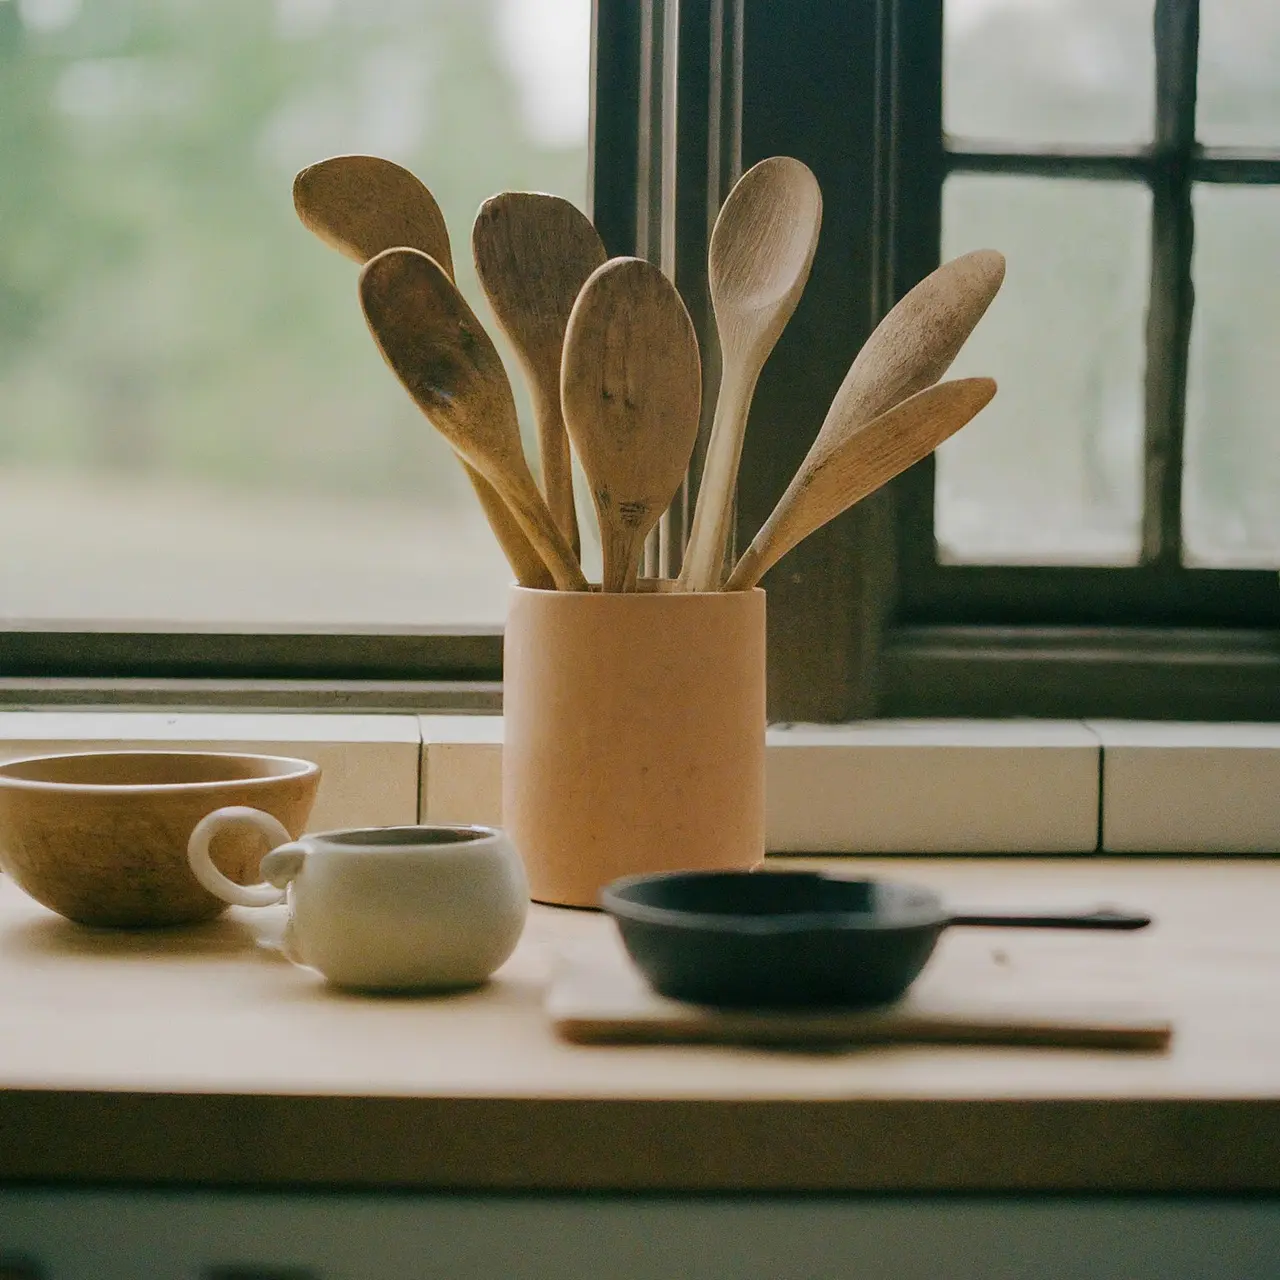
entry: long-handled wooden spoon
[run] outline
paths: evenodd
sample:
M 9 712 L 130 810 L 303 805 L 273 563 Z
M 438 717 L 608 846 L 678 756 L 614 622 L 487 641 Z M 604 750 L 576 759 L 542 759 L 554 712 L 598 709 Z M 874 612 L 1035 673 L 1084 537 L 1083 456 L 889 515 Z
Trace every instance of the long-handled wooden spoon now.
M 634 589 L 644 539 L 670 504 L 687 469 L 699 423 L 701 392 L 700 358 L 693 325 L 677 291 L 656 266 L 637 258 L 616 258 L 599 267 L 585 283 L 569 317 L 564 346 L 561 386 L 565 420 L 589 483 L 600 523 L 603 559 L 603 590 L 612 592 Z
M 795 308 L 808 278 L 819 235 L 822 209 L 821 193 L 814 175 L 802 162 L 788 157 L 773 157 L 755 164 L 735 185 L 717 216 L 709 247 L 709 284 L 722 355 L 722 377 L 680 583 L 685 590 L 706 591 L 719 587 L 733 510 L 733 497 L 750 403 L 761 369 Z
M 503 192 L 482 203 L 472 229 L 472 250 L 478 277 L 497 322 L 510 341 L 522 365 L 532 393 L 540 456 L 542 487 L 553 516 L 576 555 L 580 548 L 573 489 L 571 454 L 561 406 L 560 373 L 565 329 L 572 306 L 588 276 L 607 259 L 604 245 L 590 220 L 566 199 L 553 195 L 529 192 Z
M 454 275 L 451 248 L 445 220 L 431 192 L 412 173 L 389 161 L 374 156 L 348 155 L 330 158 L 301 170 L 294 179 L 293 198 L 300 221 L 326 244 L 361 265 L 389 247 L 414 247 L 435 259 L 451 279 Z M 554 584 L 549 571 L 502 498 L 480 474 L 460 459 L 489 523 L 521 585 L 549 588 Z
M 551 516 L 525 461 L 514 400 L 504 367 L 492 342 L 449 276 L 433 258 L 413 248 L 391 248 L 372 258 L 361 271 L 359 294 L 368 325 L 383 356 L 423 412 L 462 457 L 494 487 L 515 516 L 560 589 L 586 590 L 587 584 L 577 560 Z
M 916 393 L 866 424 L 857 422 L 849 413 L 855 402 L 835 399 L 821 432 L 777 506 L 730 574 L 725 590 L 745 590 L 754 587 L 767 570 L 806 536 L 931 452 L 974 417 L 994 396 L 997 384 L 990 378 L 969 378 L 942 383 Z
M 854 359 L 836 396 L 846 421 L 869 422 L 901 401 L 941 379 L 1000 289 L 1005 273 L 1005 258 L 996 250 L 976 250 L 945 262 L 908 292 L 881 320 Z

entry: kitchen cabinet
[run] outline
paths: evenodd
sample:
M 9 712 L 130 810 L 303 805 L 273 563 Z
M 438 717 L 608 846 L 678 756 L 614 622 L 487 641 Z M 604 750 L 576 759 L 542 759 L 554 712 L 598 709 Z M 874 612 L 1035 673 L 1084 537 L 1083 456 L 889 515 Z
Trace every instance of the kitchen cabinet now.
M 0 1230 L 40 1262 L 51 1280 L 370 1280 L 508 1280 L 670 1280 L 684 1276 L 707 1280 L 829 1280 L 1181 1280 L 1274 1280 L 1280 1255 L 1280 1205 L 1242 1200 L 790 1197 L 521 1197 L 42 1190 L 0 1193 Z

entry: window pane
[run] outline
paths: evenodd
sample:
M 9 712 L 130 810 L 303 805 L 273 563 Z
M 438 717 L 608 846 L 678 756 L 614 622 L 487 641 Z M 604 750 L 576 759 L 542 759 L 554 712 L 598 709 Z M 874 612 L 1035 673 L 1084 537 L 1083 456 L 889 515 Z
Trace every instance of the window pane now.
M 295 218 L 289 189 L 296 169 L 329 155 L 367 150 L 411 167 L 436 194 L 450 226 L 461 288 L 485 315 L 470 266 L 470 222 L 481 200 L 501 188 L 535 188 L 585 201 L 590 0 L 219 0 L 0 0 L 0 495 L 0 613 L 10 617 L 309 624 L 463 623 L 500 621 L 510 574 L 458 464 L 385 367 L 364 326 L 356 295 L 356 267 L 313 239 Z
M 1141 515 L 1143 330 L 1148 284 L 1149 200 L 1146 188 L 1135 184 L 962 176 L 950 179 L 944 188 L 944 259 L 977 247 L 998 247 L 1008 258 L 1004 287 L 947 376 L 992 375 L 1000 386 L 994 402 L 937 453 L 936 527 L 943 562 L 1065 564 L 1132 564 L 1138 557 Z
M 1154 113 L 1153 0 L 945 0 L 944 121 L 948 134 L 1007 142 L 1105 144 L 1142 142 L 1151 139 Z
M 1280 146 L 1280 6 L 1273 0 L 1201 0 L 1197 113 L 1199 140 L 1210 145 Z
M 1280 297 L 1275 289 L 1276 264 L 1280 262 L 1280 190 L 1205 186 L 1194 190 L 1196 233 L 1193 267 L 1196 293 L 1187 399 L 1184 494 L 1185 556 L 1190 563 L 1224 567 L 1270 567 L 1280 565 L 1280 339 Z

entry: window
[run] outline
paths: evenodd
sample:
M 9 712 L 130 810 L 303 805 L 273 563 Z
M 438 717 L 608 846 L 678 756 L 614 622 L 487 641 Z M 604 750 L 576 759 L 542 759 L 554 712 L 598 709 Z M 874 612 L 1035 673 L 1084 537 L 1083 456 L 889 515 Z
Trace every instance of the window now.
M 1108 715 L 1166 718 L 1274 718 L 1280 711 L 1280 540 L 1274 499 L 1280 420 L 1263 406 L 1276 321 L 1267 301 L 1239 316 L 1276 245 L 1266 217 L 1272 185 L 1280 181 L 1280 137 L 1271 72 L 1279 22 L 1271 5 L 1203 1 L 1205 114 L 1196 137 L 1201 7 L 1190 0 L 1026 0 L 855 0 L 807 7 L 803 33 L 792 5 L 748 3 L 742 16 L 742 164 L 784 149 L 814 166 L 825 191 L 824 232 L 809 290 L 758 390 L 740 493 L 739 537 L 751 537 L 799 460 L 856 348 L 888 305 L 946 256 L 985 242 L 1010 256 L 1008 283 L 955 371 L 991 373 L 1006 385 L 992 409 L 939 453 L 794 552 L 770 578 L 772 709 L 786 718 L 836 718 L 871 714 Z
M 174 0 L 0 0 L 0 522 L 0 613 L 12 627 L 0 672 L 75 675 L 465 674 L 474 660 L 449 636 L 430 640 L 432 628 L 487 634 L 487 644 L 470 650 L 493 676 L 509 572 L 459 466 L 391 377 L 367 333 L 356 298 L 356 269 L 306 233 L 290 205 L 295 171 L 335 152 L 375 152 L 422 174 L 446 212 L 463 289 L 481 306 L 470 262 L 469 224 L 481 200 L 507 186 L 552 190 L 586 202 L 591 0 L 378 0 L 280 0 L 203 4 Z
M 1266 0 L 877 0 L 594 0 L 545 0 L 477 5 L 279 0 L 272 6 L 199 6 L 175 0 L 84 6 L 73 0 L 0 0 L 0 54 L 32 77 L 62 48 L 88 64 L 78 101 L 99 105 L 57 128 L 121 128 L 102 113 L 152 114 L 165 143 L 150 179 L 124 185 L 104 208 L 121 248 L 121 201 L 161 200 L 175 172 L 189 195 L 210 177 L 176 132 L 204 81 L 151 54 L 163 38 L 108 56 L 75 44 L 114 13 L 190 39 L 202 54 L 219 52 L 217 30 L 244 29 L 255 54 L 296 74 L 303 105 L 220 157 L 212 124 L 200 135 L 220 176 L 248 159 L 265 165 L 251 199 L 280 198 L 293 167 L 326 153 L 367 148 L 403 159 L 441 194 L 462 164 L 487 164 L 445 211 L 458 241 L 479 198 L 503 186 L 550 186 L 589 204 L 610 252 L 648 255 L 676 277 L 702 338 L 711 396 L 717 361 L 703 264 L 713 215 L 739 169 L 770 153 L 798 155 L 824 187 L 824 230 L 807 292 L 758 385 L 738 489 L 738 540 L 749 542 L 804 454 L 854 353 L 891 302 L 950 253 L 987 242 L 1010 256 L 1009 282 L 963 359 L 1004 383 L 995 406 L 949 447 L 808 540 L 769 575 L 771 715 L 831 721 L 886 713 L 1272 718 L 1280 714 L 1276 417 L 1267 408 L 1277 316 L 1265 286 L 1280 175 L 1280 118 L 1272 85 L 1280 24 Z M 351 698 L 419 701 L 497 695 L 500 591 L 430 617 L 370 607 L 358 594 L 330 619 L 293 617 L 127 628 L 91 612 L 0 631 L 0 672 L 15 676 L 365 681 Z M 292 263 L 292 294 L 254 287 L 251 311 L 264 334 L 333 343 L 348 324 L 365 382 L 327 355 L 302 404 L 269 402 L 259 421 L 312 427 L 326 448 L 299 459 L 277 438 L 244 433 L 222 390 L 201 405 L 215 440 L 249 439 L 274 465 L 325 470 L 338 493 L 319 513 L 324 532 L 349 546 L 369 533 L 342 508 L 362 483 L 383 508 L 387 491 L 430 468 L 415 452 L 434 446 L 373 354 L 353 305 L 350 266 L 323 253 L 279 208 L 278 241 L 222 246 L 216 289 L 229 287 L 243 255 L 270 284 Z M 41 210 L 105 182 L 104 135 L 79 141 L 81 164 L 55 170 L 42 160 L 16 189 Z M 428 80 L 456 82 L 463 97 L 423 151 L 394 146 Z M 411 563 L 426 540 L 404 523 L 389 535 L 405 561 L 375 551 L 353 575 L 361 592 L 389 565 L 397 602 L 425 590 Z M 587 23 L 593 27 L 591 157 L 572 130 L 570 71 L 584 66 Z M 12 363 L 0 372 L 0 450 L 46 447 L 16 427 Z M 82 304 L 79 320 L 97 341 L 127 342 L 127 326 L 92 323 L 112 309 L 104 292 Z M 272 101 L 271 70 L 239 71 L 250 97 Z M 666 546 L 679 547 L 693 492 L 666 519 Z M 166 236 L 176 228 L 201 201 L 183 198 L 162 214 Z M 335 572 L 333 541 L 324 541 L 314 582 L 325 588 Z M 442 456 L 463 507 L 448 537 L 476 512 Z M 47 361 L 44 376 L 67 404 L 66 377 Z M 487 78 L 463 74 L 462 52 L 482 58 Z M 481 122 L 483 139 L 466 146 L 463 114 Z M 83 379 L 88 364 L 68 341 L 61 349 Z M 247 215 L 228 198 L 219 219 L 238 224 Z M 351 103 L 364 101 L 366 133 L 352 123 Z M 179 498 L 175 519 L 199 514 Z
M 931 120 L 931 145 L 904 157 L 902 188 L 940 209 L 943 252 L 959 251 L 975 233 L 1000 238 L 1012 259 L 1008 297 L 956 370 L 1004 358 L 1005 389 L 990 418 L 903 482 L 899 526 L 902 651 L 928 702 L 993 709 L 1196 718 L 1275 716 L 1277 707 L 1280 536 L 1272 481 L 1280 454 L 1280 419 L 1260 405 L 1262 351 L 1280 334 L 1271 304 L 1251 304 L 1241 287 L 1280 247 L 1265 229 L 1270 184 L 1280 181 L 1280 131 L 1257 51 L 1280 48 L 1280 27 L 1273 6 L 1217 0 L 1133 0 L 1013 6 L 998 0 L 946 0 L 940 131 L 938 77 L 927 83 L 902 63 L 902 109 Z M 1271 150 L 1228 147 L 1213 112 L 1249 121 L 1254 139 L 1270 131 Z M 890 696 L 912 708 L 918 696 L 904 679 Z M 927 34 L 907 32 L 904 47 L 938 40 L 936 21 Z M 939 225 L 915 223 L 936 245 Z M 1201 80 L 1208 121 L 1196 115 Z

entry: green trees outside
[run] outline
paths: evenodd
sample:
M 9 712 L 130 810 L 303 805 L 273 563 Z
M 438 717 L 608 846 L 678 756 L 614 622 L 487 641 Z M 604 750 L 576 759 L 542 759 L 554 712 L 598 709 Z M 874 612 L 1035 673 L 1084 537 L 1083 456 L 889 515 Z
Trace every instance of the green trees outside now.
M 56 467 L 141 475 L 188 475 L 209 483 L 388 496 L 462 494 L 466 486 L 448 453 L 387 372 L 366 332 L 356 298 L 355 268 L 309 237 L 293 215 L 289 184 L 296 169 L 332 153 L 370 150 L 404 163 L 432 187 L 450 222 L 460 268 L 469 260 L 469 222 L 481 200 L 503 187 L 549 188 L 581 202 L 585 187 L 585 120 L 572 146 L 543 146 L 527 131 L 520 85 L 505 62 L 494 0 L 218 0 L 0 0 L 0 466 Z M 463 269 L 462 286 L 479 299 Z

